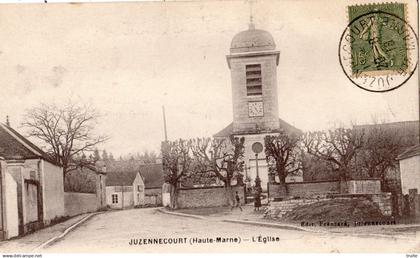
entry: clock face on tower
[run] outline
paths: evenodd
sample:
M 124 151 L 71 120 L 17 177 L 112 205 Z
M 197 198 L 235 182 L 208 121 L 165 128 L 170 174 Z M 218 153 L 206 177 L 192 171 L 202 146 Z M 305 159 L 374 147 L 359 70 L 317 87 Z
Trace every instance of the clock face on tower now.
M 255 101 L 253 102 L 248 102 L 248 111 L 249 117 L 260 117 L 264 116 L 264 112 L 263 103 L 262 101 Z

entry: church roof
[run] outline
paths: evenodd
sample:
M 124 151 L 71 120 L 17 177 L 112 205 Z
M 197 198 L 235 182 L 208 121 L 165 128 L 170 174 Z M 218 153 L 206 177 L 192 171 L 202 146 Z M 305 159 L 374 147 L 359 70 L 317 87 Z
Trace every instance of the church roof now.
M 420 140 L 420 124 L 418 119 L 413 121 L 405 121 L 385 123 L 370 124 L 358 125 L 354 125 L 355 130 L 364 130 L 368 133 L 375 129 L 380 129 L 385 131 L 394 133 L 395 135 L 399 137 L 403 145 L 407 147 L 418 144 Z
M 279 130 L 281 129 L 288 133 L 302 134 L 303 132 L 299 129 L 291 125 L 285 121 L 280 118 L 279 119 L 280 125 L 280 129 L 274 130 L 271 132 L 274 133 L 281 131 Z M 228 137 L 233 134 L 233 123 L 230 123 L 230 124 L 220 131 L 218 133 L 214 134 L 214 137 Z
M 397 157 L 398 160 L 410 158 L 415 156 L 419 156 L 420 154 L 420 144 L 416 144 L 418 145 L 413 146 L 409 148 L 408 148 Z
M 255 29 L 254 25 L 251 22 L 249 29 L 244 31 L 240 32 L 233 37 L 231 44 L 230 53 L 240 53 L 247 52 L 264 51 L 275 50 L 276 45 L 272 36 L 269 32 L 259 29 Z

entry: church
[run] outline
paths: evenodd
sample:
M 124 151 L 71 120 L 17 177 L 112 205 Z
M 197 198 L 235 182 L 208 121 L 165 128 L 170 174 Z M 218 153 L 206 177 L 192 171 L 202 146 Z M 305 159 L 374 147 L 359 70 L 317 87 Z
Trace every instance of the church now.
M 240 32 L 234 36 L 231 43 L 230 52 L 226 57 L 228 66 L 231 72 L 232 97 L 233 111 L 233 122 L 213 136 L 216 138 L 226 138 L 232 135 L 245 138 L 245 151 L 244 155 L 245 165 L 245 176 L 251 179 L 251 183 L 254 184 L 257 173 L 257 168 L 256 164 L 258 163 L 258 173 L 261 180 L 261 185 L 264 191 L 267 189 L 267 183 L 269 182 L 268 169 L 264 149 L 258 156 L 258 161 L 252 147 L 253 144 L 258 142 L 264 145 L 264 137 L 267 135 L 273 135 L 282 130 L 288 133 L 301 133 L 301 131 L 283 120 L 279 118 L 277 78 L 277 68 L 280 58 L 280 51 L 276 50 L 276 46 L 273 37 L 269 32 L 255 28 L 251 20 L 248 30 Z M 286 181 L 291 182 L 302 181 L 302 176 L 286 177 Z

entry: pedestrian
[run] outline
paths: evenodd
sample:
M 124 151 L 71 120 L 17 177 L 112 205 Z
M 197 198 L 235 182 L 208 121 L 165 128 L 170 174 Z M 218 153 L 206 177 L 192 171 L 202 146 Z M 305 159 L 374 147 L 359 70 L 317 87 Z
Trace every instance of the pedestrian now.
M 241 205 L 240 201 L 240 197 L 238 193 L 238 191 L 236 191 L 235 198 L 235 203 L 232 207 L 231 210 L 233 210 L 233 208 L 237 207 L 242 211 L 243 211 Z
M 261 206 L 261 192 L 258 188 L 255 192 L 254 201 L 254 211 L 259 211 L 259 209 Z

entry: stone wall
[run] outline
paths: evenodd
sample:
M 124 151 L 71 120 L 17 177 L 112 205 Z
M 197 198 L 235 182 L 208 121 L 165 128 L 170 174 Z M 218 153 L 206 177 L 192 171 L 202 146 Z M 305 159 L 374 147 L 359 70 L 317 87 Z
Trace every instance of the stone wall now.
M 271 202 L 267 208 L 265 213 L 265 217 L 270 218 L 282 218 L 287 212 L 291 211 L 301 205 L 306 205 L 322 201 L 330 200 L 335 199 L 349 199 L 347 200 L 356 199 L 365 200 L 367 199 L 377 204 L 381 212 L 385 216 L 392 216 L 392 201 L 390 193 L 382 193 L 380 194 L 338 194 L 328 195 L 324 197 L 320 198 L 314 198 L 292 199 L 284 201 L 275 202 Z
M 98 208 L 97 197 L 95 193 L 83 193 L 69 192 L 65 192 L 64 195 L 64 199 L 65 215 L 68 216 L 73 216 L 85 213 L 92 212 L 96 211 Z
M 61 217 L 65 215 L 64 200 L 63 169 L 46 161 L 42 161 L 43 167 L 43 191 L 44 213 L 44 220 L 47 225 L 53 219 Z
M 320 197 L 330 194 L 336 194 L 340 193 L 340 182 L 337 180 L 326 180 L 324 181 L 302 182 L 294 182 L 286 183 L 286 192 L 280 188 L 280 184 L 276 183 L 271 183 L 268 185 L 269 197 L 270 199 L 279 198 L 301 197 L 322 196 Z M 346 186 L 347 190 L 346 193 L 351 194 L 377 194 L 381 193 L 381 184 L 379 179 L 362 179 L 360 180 L 350 180 L 346 182 Z
M 383 193 L 381 194 L 366 195 L 372 201 L 378 205 L 383 215 L 389 216 L 392 215 L 392 208 L 393 204 L 392 199 L 392 194 L 390 193 Z
M 381 193 L 381 184 L 379 179 L 363 179 L 361 180 L 351 180 L 347 181 L 347 192 L 350 194 L 377 194 Z
M 216 186 L 218 187 L 189 188 L 185 188 L 179 189 L 177 200 L 178 204 L 178 208 L 183 208 L 206 207 L 212 207 L 225 206 L 229 204 L 226 195 L 225 187 L 221 186 L 222 187 Z M 244 196 L 245 192 L 245 186 L 239 186 L 237 187 L 233 187 L 233 195 L 237 191 L 243 205 L 245 200 Z
M 306 198 L 304 199 L 296 199 L 277 202 L 270 202 L 270 203 L 265 212 L 265 217 L 274 219 L 281 218 L 288 212 L 289 212 L 298 207 L 298 206 L 310 204 L 320 201 L 326 200 L 325 198 L 321 199 L 311 198 Z
M 146 188 L 145 191 L 145 204 L 149 204 L 162 205 L 162 188 L 160 187 L 156 188 Z
M 280 184 L 276 183 L 271 183 L 268 185 L 269 197 L 270 199 L 279 198 L 284 198 L 288 196 L 299 197 L 321 196 L 328 194 L 339 193 L 339 181 L 332 180 L 330 181 L 304 182 L 300 182 L 286 183 L 287 193 L 286 193 L 280 189 Z

